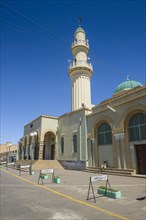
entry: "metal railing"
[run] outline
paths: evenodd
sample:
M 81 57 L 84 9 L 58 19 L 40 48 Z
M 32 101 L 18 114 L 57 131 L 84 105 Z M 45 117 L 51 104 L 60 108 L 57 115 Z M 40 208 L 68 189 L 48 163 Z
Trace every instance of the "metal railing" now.
M 85 67 L 91 69 L 89 70 L 93 70 L 92 64 L 86 61 L 75 61 L 77 62 L 74 61 L 72 62 L 70 62 L 69 66 L 69 70 L 72 70 L 73 68 L 80 67 Z
M 72 48 L 78 45 L 83 45 L 87 47 L 89 47 L 89 45 L 88 40 L 74 40 L 74 42 L 72 44 Z

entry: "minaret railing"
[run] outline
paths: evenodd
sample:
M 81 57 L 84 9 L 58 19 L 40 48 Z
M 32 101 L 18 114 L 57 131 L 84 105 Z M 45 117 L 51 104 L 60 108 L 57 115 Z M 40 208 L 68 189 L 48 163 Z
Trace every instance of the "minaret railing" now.
M 74 62 L 70 62 L 69 66 L 69 70 L 70 69 L 78 67 L 86 67 L 91 69 L 92 71 L 93 69 L 92 64 L 86 61 L 72 61 Z
M 79 40 L 78 39 L 74 40 L 74 42 L 72 44 L 72 48 L 79 45 L 83 45 L 87 47 L 89 47 L 89 45 L 88 40 Z

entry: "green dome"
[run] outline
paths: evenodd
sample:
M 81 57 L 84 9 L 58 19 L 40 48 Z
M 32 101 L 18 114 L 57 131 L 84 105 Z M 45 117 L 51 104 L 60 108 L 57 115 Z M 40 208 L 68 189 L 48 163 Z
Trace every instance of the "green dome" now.
M 127 90 L 132 89 L 139 86 L 141 86 L 143 85 L 139 82 L 131 80 L 128 80 L 124 82 L 119 85 L 118 86 L 115 91 L 114 93 L 115 93 L 119 92 L 123 90 Z
M 86 33 L 85 32 L 83 29 L 84 28 L 78 27 L 75 32 L 75 33 L 80 32 Z

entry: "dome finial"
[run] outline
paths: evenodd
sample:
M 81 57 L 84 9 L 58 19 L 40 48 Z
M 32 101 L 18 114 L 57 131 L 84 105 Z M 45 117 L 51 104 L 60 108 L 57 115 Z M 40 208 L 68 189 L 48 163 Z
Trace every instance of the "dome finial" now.
M 78 23 L 79 27 L 81 27 L 82 17 L 79 17 L 78 19 Z
M 129 75 L 127 75 L 127 81 L 129 81 Z

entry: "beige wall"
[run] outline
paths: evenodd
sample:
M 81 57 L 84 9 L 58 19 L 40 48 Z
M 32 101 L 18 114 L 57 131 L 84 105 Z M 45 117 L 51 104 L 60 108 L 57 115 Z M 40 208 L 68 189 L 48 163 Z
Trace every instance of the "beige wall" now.
M 141 88 L 137 88 L 118 95 L 118 93 L 110 99 L 106 100 L 97 106 L 93 108 L 93 113 L 87 116 L 87 132 L 89 140 L 94 137 L 95 139 L 95 145 L 93 142 L 94 148 L 94 166 L 101 166 L 101 159 L 103 157 L 105 151 L 105 155 L 108 153 L 108 157 L 107 158 L 113 167 L 124 168 L 131 168 L 135 169 L 137 167 L 136 162 L 135 150 L 130 145 L 135 143 L 129 143 L 128 138 L 128 128 L 127 130 L 129 120 L 133 114 L 135 114 L 139 112 L 146 113 L 146 85 Z M 110 125 L 112 132 L 112 149 L 110 155 L 108 152 L 108 148 L 106 150 L 106 146 L 101 150 L 102 145 L 99 147 L 97 143 L 97 130 L 99 126 L 102 122 L 106 122 Z M 120 141 L 116 139 L 115 134 L 119 133 L 124 133 L 124 137 Z M 109 105 L 116 109 L 116 113 L 108 109 L 106 105 Z M 146 141 L 142 141 L 142 143 L 146 143 Z M 91 147 L 89 143 L 89 148 Z M 101 154 L 100 158 L 98 156 Z
M 7 144 L 0 144 L 0 154 L 7 153 L 9 152 L 9 145 L 12 144 L 10 147 L 10 152 L 17 151 L 18 147 L 18 145 L 10 143 L 5 143 Z
M 44 138 L 45 133 L 49 131 L 53 132 L 55 135 L 57 130 L 58 124 L 58 118 L 54 117 L 42 117 L 41 126 L 41 140 L 45 139 Z
M 37 132 L 38 140 L 38 141 L 42 141 L 44 140 L 44 136 L 46 132 L 51 131 L 55 133 L 56 133 L 56 132 L 58 125 L 58 118 L 56 117 L 54 117 L 43 115 L 39 117 L 29 123 L 30 124 L 25 125 L 24 130 L 24 135 L 23 140 L 24 142 L 26 137 L 27 139 L 27 141 L 30 145 L 29 140 L 29 139 L 31 135 L 31 133 L 36 132 Z
M 43 159 L 43 152 L 44 142 L 45 134 L 53 135 L 54 139 L 56 159 L 61 160 L 73 160 L 78 161 L 83 160 L 85 161 L 89 159 L 89 165 L 99 167 L 103 160 L 108 160 L 110 168 L 111 167 L 121 168 L 125 169 L 130 168 L 137 169 L 136 157 L 136 153 L 134 147 L 134 143 L 129 143 L 128 136 L 128 129 L 127 129 L 129 120 L 133 115 L 139 112 L 146 113 L 146 86 L 143 87 L 116 94 L 111 98 L 104 101 L 90 110 L 86 108 L 82 108 L 76 111 L 71 112 L 61 116 L 59 118 L 42 115 L 25 126 L 24 131 L 24 139 L 29 140 L 30 134 L 35 131 L 36 131 L 38 135 L 38 139 L 39 159 Z M 112 145 L 106 146 L 98 146 L 97 134 L 97 130 L 101 123 L 105 122 L 109 124 L 111 128 L 112 132 Z M 73 153 L 73 137 L 76 133 L 77 137 L 77 154 Z M 64 152 L 65 153 L 61 154 L 61 138 L 64 137 Z M 125 133 L 120 141 L 116 139 L 118 133 Z M 116 113 L 108 109 L 106 105 L 109 105 L 116 109 Z M 33 123 L 33 127 L 29 126 Z M 142 143 L 146 143 L 146 141 L 142 141 Z M 91 156 L 91 151 L 93 152 Z
M 61 160 L 86 160 L 87 158 L 87 151 L 86 136 L 85 115 L 88 114 L 88 110 L 83 109 L 79 109 L 81 110 L 75 111 L 60 117 L 59 119 L 59 123 L 58 144 L 58 159 Z M 76 135 L 77 135 L 77 148 L 78 146 L 77 152 L 75 155 L 73 152 L 73 136 Z M 61 138 L 64 137 L 64 154 L 61 154 Z M 80 119 L 81 117 L 81 121 L 80 123 Z

